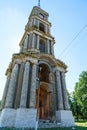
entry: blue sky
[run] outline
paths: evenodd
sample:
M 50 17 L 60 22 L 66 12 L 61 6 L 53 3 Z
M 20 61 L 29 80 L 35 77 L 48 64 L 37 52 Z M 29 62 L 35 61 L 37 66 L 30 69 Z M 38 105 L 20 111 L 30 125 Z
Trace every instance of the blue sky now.
M 85 28 L 72 43 L 66 50 L 61 55 L 61 53 L 66 47 L 75 37 L 87 23 L 87 0 L 57 0 L 53 1 L 47 0 L 41 0 L 41 8 L 48 12 L 49 14 L 49 20 L 52 24 L 51 32 L 52 34 L 55 38 L 56 43 L 54 48 L 55 53 L 55 57 L 60 59 L 68 65 L 68 71 L 66 75 L 66 80 L 67 88 L 70 92 L 73 91 L 75 84 L 78 80 L 79 75 L 83 70 L 87 70 L 87 25 Z M 39 0 L 0 0 L 0 57 L 1 55 L 0 62 L 0 99 L 1 99 L 6 80 L 5 72 L 11 60 L 12 56 L 12 54 L 18 52 L 19 50 L 19 43 L 21 39 L 24 32 L 24 29 L 28 19 L 28 17 L 33 7 L 33 6 L 37 5 L 38 1 Z

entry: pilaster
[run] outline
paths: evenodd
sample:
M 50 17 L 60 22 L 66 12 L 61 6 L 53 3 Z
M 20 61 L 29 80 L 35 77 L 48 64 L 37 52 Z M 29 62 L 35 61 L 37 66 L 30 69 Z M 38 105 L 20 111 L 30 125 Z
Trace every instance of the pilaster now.
M 36 64 L 33 64 L 32 68 L 32 72 L 31 83 L 30 96 L 30 108 L 35 108 L 36 96 Z
M 51 42 L 51 50 L 53 56 L 54 54 L 54 45 L 52 40 Z
M 28 35 L 27 35 L 24 42 L 24 49 L 27 49 L 28 45 Z
M 58 106 L 58 110 L 63 110 L 63 102 L 62 91 L 60 78 L 60 74 L 58 70 L 56 70 L 56 81 L 57 93 Z
M 47 38 L 47 53 L 50 54 L 50 50 L 49 41 Z
M 48 25 L 46 23 L 45 28 L 45 32 L 48 33 Z
M 12 108 L 14 103 L 15 95 L 16 87 L 18 75 L 18 71 L 19 69 L 18 64 L 15 64 L 12 71 L 10 82 L 8 91 L 6 101 L 5 107 L 8 108 Z
M 29 79 L 29 75 L 30 63 L 28 62 L 26 62 L 25 67 L 23 80 L 22 91 L 21 96 L 20 107 L 22 108 L 26 108 L 27 98 L 28 87 Z
M 18 80 L 18 82 L 16 94 L 15 107 L 15 108 L 19 108 L 20 104 L 21 93 L 23 80 L 23 77 L 25 65 L 24 63 L 21 63 L 20 68 Z
M 10 78 L 11 77 L 10 74 L 10 72 L 7 76 L 7 78 L 5 86 L 3 95 L 1 105 L 1 109 L 3 109 L 5 105 L 7 94 L 9 86 Z
M 39 51 L 39 43 L 40 39 L 39 35 L 37 35 L 37 48 Z
M 35 34 L 33 32 L 32 41 L 32 48 L 34 48 L 35 44 Z
M 63 99 L 64 109 L 67 110 L 71 109 L 70 108 L 68 103 L 67 90 L 66 89 L 65 76 L 64 72 L 61 72 L 62 87 L 63 97 Z
M 20 46 L 20 54 L 23 50 L 23 46 L 24 45 Z

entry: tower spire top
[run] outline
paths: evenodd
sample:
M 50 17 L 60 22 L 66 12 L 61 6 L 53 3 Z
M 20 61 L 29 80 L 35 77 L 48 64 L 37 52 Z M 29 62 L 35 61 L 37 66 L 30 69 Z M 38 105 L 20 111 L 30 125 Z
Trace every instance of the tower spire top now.
M 40 0 L 38 0 L 38 7 L 40 7 Z

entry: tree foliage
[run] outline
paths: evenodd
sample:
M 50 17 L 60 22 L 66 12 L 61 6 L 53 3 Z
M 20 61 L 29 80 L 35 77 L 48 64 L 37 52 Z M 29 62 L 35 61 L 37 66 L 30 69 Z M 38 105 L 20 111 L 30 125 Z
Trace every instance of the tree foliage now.
M 75 89 L 73 93 L 72 99 L 72 103 L 71 108 L 75 117 L 78 119 L 79 118 L 87 119 L 87 71 L 83 71 L 79 76 L 79 80 L 78 81 L 75 85 Z

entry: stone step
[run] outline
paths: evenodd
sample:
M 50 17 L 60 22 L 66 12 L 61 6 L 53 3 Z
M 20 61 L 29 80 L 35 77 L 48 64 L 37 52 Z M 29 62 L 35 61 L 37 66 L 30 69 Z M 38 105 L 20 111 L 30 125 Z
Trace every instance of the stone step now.
M 57 122 L 44 121 L 39 121 L 38 126 L 40 128 L 53 128 L 62 127 L 62 124 Z

